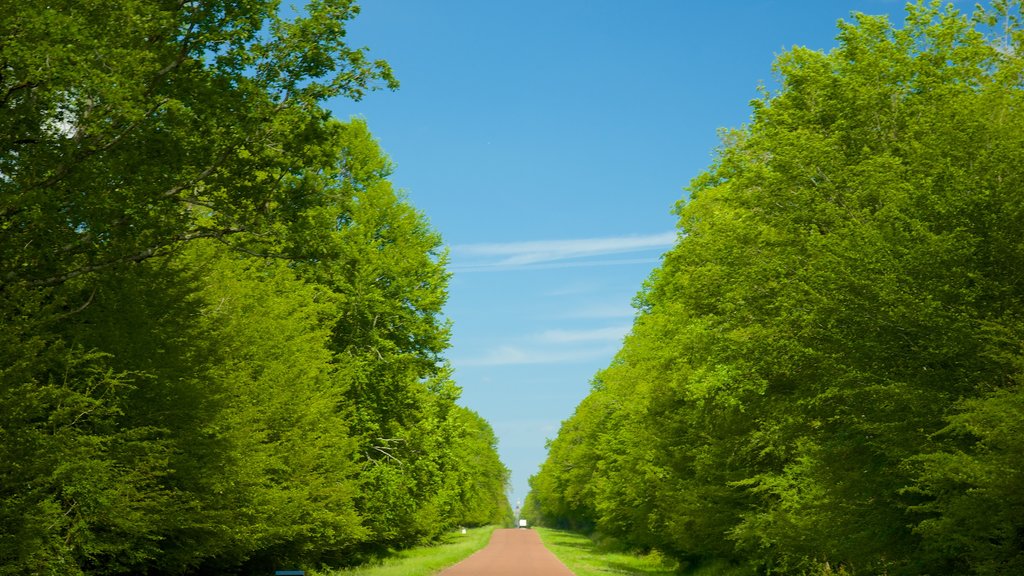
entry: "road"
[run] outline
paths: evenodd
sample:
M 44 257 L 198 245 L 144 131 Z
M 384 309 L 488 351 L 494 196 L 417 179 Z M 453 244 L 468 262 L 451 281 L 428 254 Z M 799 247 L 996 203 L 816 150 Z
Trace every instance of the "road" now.
M 441 572 L 439 576 L 573 576 L 572 572 L 544 547 L 536 532 L 528 529 L 501 529 L 495 530 L 488 545 L 465 560 Z

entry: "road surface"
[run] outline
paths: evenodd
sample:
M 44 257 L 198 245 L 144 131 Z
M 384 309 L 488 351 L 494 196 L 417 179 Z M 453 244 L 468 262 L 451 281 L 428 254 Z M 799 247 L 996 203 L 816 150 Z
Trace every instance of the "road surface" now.
M 573 576 L 572 572 L 544 547 L 535 531 L 527 529 L 495 529 L 488 546 L 459 563 L 441 572 L 439 576 Z

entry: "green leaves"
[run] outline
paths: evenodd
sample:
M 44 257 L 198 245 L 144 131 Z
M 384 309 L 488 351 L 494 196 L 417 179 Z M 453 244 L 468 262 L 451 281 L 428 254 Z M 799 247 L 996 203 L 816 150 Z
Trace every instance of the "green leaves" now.
M 797 48 L 777 59 L 781 89 L 755 102 L 751 125 L 726 134 L 714 166 L 692 182 L 690 200 L 677 206 L 683 238 L 645 289 L 632 335 L 588 399 L 564 426 L 533 486 L 541 514 L 562 522 L 593 520 L 596 527 L 642 547 L 654 546 L 695 562 L 730 562 L 773 573 L 817 573 L 826 563 L 859 573 L 1007 573 L 1016 570 L 1020 548 L 1014 503 L 1006 515 L 985 512 L 1023 487 L 1013 471 L 994 480 L 994 469 L 1013 470 L 1015 401 L 1020 362 L 1020 280 L 1005 271 L 1018 268 L 1024 223 L 1007 183 L 1020 184 L 1020 131 L 1019 61 L 1001 42 L 1021 35 L 1013 26 L 989 37 L 991 21 L 1010 22 L 1005 3 L 973 19 L 935 4 L 910 6 L 904 26 L 897 30 L 884 18 L 860 15 L 840 24 L 837 49 L 828 54 Z M 601 438 L 588 453 L 575 450 L 579 425 Z M 630 479 L 644 483 L 645 497 L 626 487 Z M 577 494 L 588 494 L 583 509 L 568 508 Z M 564 472 L 569 467 L 593 471 L 584 478 Z
M 448 275 L 440 237 L 387 180 L 390 164 L 362 121 L 339 122 L 319 105 L 330 96 L 358 99 L 369 89 L 398 87 L 388 65 L 345 43 L 345 25 L 359 10 L 348 0 L 314 0 L 288 18 L 274 0 L 86 2 L 5 4 L 0 24 L 0 326 L 0 574 L 101 574 L 266 573 L 285 565 L 349 564 L 376 550 L 428 541 L 455 525 L 490 522 L 504 515 L 507 472 L 498 459 L 492 431 L 478 416 L 454 404 L 459 394 L 443 359 L 450 327 L 442 315 Z
M 929 553 L 939 557 L 951 556 L 980 574 L 998 574 L 1012 572 L 1024 567 L 1024 555 L 1019 544 L 1019 535 L 1022 529 L 1021 515 L 1024 505 L 1019 490 L 1024 480 L 1024 469 L 1021 465 L 1024 447 L 1020 439 L 1024 412 L 1020 387 L 1016 386 L 963 401 L 956 414 L 948 418 L 951 425 L 938 433 L 945 441 L 944 451 L 920 455 L 910 460 L 918 480 L 911 491 L 922 497 L 922 502 L 913 509 L 926 517 L 915 528 Z
M 309 202 L 298 187 L 280 185 L 318 164 L 312 153 L 328 141 L 319 102 L 332 96 L 358 97 L 381 82 L 392 88 L 398 86 L 385 63 L 368 63 L 363 50 L 348 49 L 344 43 L 344 24 L 357 10 L 350 2 L 313 2 L 307 15 L 286 22 L 277 13 L 277 2 L 251 0 L 243 3 L 73 3 L 37 10 L 31 4 L 13 8 L 4 18 L 5 43 L 0 52 L 5 67 L 0 82 L 0 133 L 0 186 L 4 200 L 0 210 L 13 248 L 4 254 L 0 276 L 6 284 L 53 285 L 121 263 L 167 254 L 177 244 L 203 238 L 225 239 L 237 235 L 267 236 L 292 215 L 276 208 Z

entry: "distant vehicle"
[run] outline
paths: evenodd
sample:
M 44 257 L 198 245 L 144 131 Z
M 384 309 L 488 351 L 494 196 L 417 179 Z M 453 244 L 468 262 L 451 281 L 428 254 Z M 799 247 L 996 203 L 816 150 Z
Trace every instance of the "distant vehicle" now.
M 527 528 L 527 520 L 525 519 L 520 519 L 519 522 L 519 528 Z

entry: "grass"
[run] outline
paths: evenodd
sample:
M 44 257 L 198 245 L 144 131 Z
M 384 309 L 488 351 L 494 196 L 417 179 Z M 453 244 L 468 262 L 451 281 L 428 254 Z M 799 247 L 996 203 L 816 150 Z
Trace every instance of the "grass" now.
M 488 542 L 495 526 L 469 529 L 465 535 L 457 532 L 446 535 L 438 545 L 413 548 L 396 552 L 383 560 L 366 565 L 346 569 L 327 572 L 310 572 L 311 576 L 428 576 L 457 563 L 484 547 Z
M 577 576 L 604 576 L 610 574 L 644 576 L 673 576 L 679 573 L 677 563 L 655 552 L 645 555 L 640 555 L 615 549 L 606 545 L 602 546 L 587 536 L 565 531 L 542 528 L 534 528 L 547 548 L 552 552 Z

